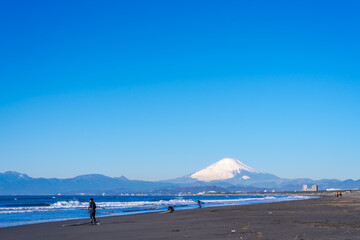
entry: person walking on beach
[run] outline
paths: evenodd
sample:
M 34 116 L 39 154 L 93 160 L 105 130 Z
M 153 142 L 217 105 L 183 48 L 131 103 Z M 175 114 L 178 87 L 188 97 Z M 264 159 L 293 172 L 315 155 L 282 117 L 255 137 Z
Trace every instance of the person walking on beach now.
M 200 208 L 201 208 L 201 202 L 198 198 L 197 200 L 197 207 Z
M 95 216 L 96 210 L 95 212 L 96 206 L 96 205 L 94 201 L 93 202 L 93 198 L 90 198 L 90 202 L 89 205 L 87 209 L 90 210 L 90 218 L 91 224 L 96 224 L 96 220 Z

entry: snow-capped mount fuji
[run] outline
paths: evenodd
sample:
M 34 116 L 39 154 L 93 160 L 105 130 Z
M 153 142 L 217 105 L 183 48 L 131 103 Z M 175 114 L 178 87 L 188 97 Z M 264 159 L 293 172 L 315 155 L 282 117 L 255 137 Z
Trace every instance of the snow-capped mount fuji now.
M 236 182 L 245 182 L 243 181 L 251 182 L 255 181 L 262 180 L 278 179 L 278 177 L 274 175 L 261 172 L 251 167 L 250 167 L 236 159 L 230 158 L 224 158 L 219 161 L 199 171 L 194 173 L 189 176 L 192 179 L 205 182 L 217 181 Z
M 209 181 L 224 180 L 232 178 L 238 175 L 244 175 L 241 177 L 245 180 L 251 178 L 245 174 L 248 173 L 260 173 L 260 172 L 248 166 L 236 159 L 230 158 L 224 158 L 219 161 L 207 167 L 206 168 L 195 173 L 190 176 L 191 178 L 196 179 L 200 181 Z

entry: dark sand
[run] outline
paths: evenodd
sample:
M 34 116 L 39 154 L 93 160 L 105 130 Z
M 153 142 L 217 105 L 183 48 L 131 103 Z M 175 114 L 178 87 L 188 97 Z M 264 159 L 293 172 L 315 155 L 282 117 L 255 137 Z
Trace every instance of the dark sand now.
M 75 239 L 79 240 L 104 239 L 273 239 L 277 240 L 284 239 L 327 239 L 335 239 L 339 240 L 346 239 L 360 239 L 360 195 L 355 193 L 347 193 L 340 199 L 330 196 L 325 196 L 319 199 L 274 203 L 208 208 L 176 211 L 172 214 L 147 213 L 135 215 L 101 218 L 101 225 L 97 226 L 86 225 L 62 227 L 63 224 L 86 222 L 85 220 L 77 220 L 29 225 L 5 228 L 0 229 L 0 240 L 13 239 L 20 240 L 27 239 L 46 240 Z

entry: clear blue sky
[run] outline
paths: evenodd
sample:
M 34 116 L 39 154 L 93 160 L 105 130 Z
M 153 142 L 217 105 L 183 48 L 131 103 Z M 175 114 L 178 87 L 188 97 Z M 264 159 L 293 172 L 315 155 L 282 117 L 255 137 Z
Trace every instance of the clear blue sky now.
M 131 179 L 157 180 L 178 177 L 201 169 L 225 157 L 233 157 L 259 170 L 290 178 L 294 177 L 360 179 L 360 1 L 98 1 L 13 1 L 0 2 L 0 172 L 13 170 L 26 173 L 34 177 L 71 177 L 82 174 L 99 173 L 111 176 L 126 176 Z

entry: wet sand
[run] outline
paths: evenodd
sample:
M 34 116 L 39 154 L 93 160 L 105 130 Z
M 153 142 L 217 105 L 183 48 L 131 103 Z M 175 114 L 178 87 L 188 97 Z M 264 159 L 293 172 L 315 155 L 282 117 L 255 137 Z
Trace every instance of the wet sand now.
M 348 193 L 339 199 L 331 195 L 316 199 L 286 202 L 207 208 L 176 211 L 172 214 L 149 213 L 134 215 L 100 218 L 101 222 L 99 226 L 84 225 L 63 227 L 62 224 L 68 224 L 86 222 L 85 220 L 76 220 L 19 226 L 0 229 L 0 239 L 29 240 L 52 240 L 75 239 L 79 240 L 106 239 L 237 239 L 265 239 L 278 240 L 283 239 L 287 240 L 292 239 L 325 239 L 348 240 L 360 239 L 360 193 Z

